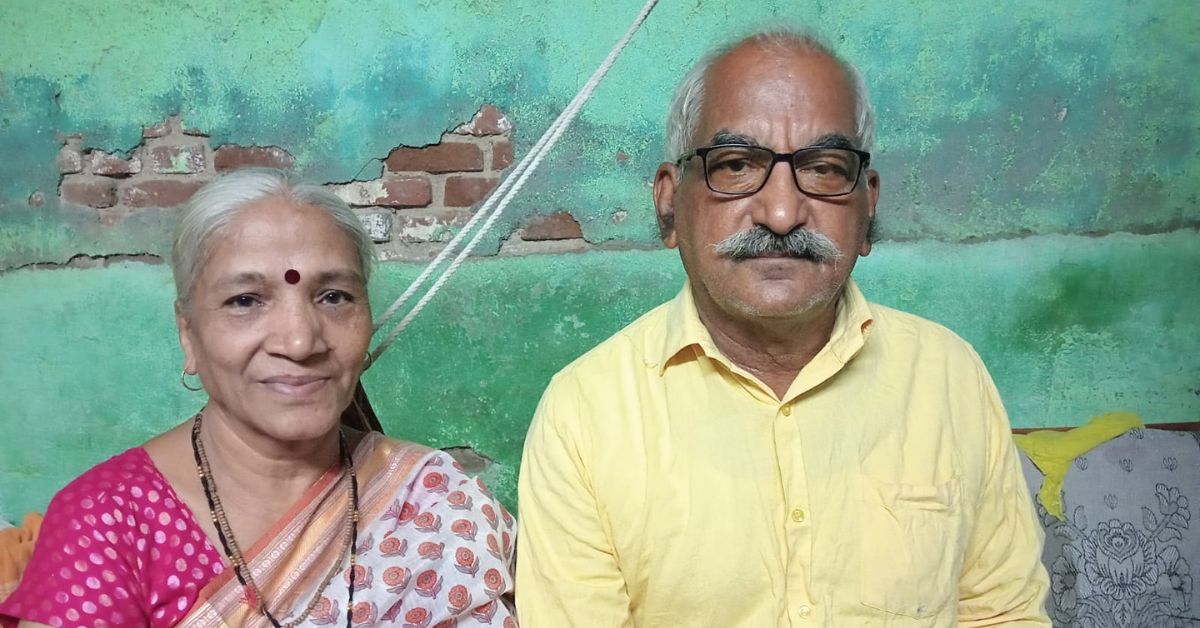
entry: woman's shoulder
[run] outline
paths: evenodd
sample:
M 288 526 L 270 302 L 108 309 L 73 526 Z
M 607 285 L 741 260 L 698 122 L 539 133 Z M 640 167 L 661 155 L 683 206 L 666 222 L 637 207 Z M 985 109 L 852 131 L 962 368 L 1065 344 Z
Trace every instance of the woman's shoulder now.
M 91 510 L 102 504 L 113 503 L 119 506 L 145 499 L 156 501 L 166 490 L 165 480 L 144 449 L 140 446 L 129 449 L 95 465 L 75 478 L 56 494 L 51 502 L 52 506 L 78 506 L 85 510 Z
M 388 436 L 380 432 L 363 432 L 356 448 L 356 453 L 366 450 L 372 455 L 423 455 L 440 451 L 429 446 Z
M 368 455 L 395 460 L 406 460 L 408 465 L 413 468 L 414 477 L 423 477 L 431 473 L 452 476 L 454 480 L 471 480 L 465 468 L 448 452 L 418 443 L 394 438 L 375 432 L 365 435 L 359 448 L 366 451 Z
M 463 498 L 463 494 L 473 495 L 487 503 L 499 504 L 483 479 L 470 473 L 448 452 L 417 443 L 397 439 L 373 432 L 365 436 L 359 446 L 359 451 L 376 460 L 388 460 L 393 467 L 399 466 L 408 470 L 403 475 L 407 477 L 407 490 L 413 494 L 419 494 L 432 501 L 439 501 L 440 496 L 447 495 L 452 503 Z

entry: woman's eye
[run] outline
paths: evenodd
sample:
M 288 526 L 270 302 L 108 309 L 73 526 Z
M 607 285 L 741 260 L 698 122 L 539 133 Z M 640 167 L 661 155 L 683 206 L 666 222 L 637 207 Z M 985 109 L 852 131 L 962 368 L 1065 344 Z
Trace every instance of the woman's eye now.
M 320 302 L 330 305 L 338 305 L 351 302 L 355 299 L 348 293 L 340 290 L 332 290 L 324 293 L 320 298 Z
M 254 306 L 259 303 L 258 299 L 252 295 L 243 294 L 232 297 L 225 304 L 237 308 L 249 308 Z

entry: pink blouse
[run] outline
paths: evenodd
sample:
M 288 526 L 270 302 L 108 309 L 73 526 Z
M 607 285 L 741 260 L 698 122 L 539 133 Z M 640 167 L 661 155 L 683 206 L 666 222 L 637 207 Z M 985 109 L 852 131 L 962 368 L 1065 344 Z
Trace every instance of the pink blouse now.
M 20 618 L 53 626 L 137 626 L 167 627 L 176 625 L 194 604 L 201 589 L 225 569 L 220 552 L 212 546 L 191 513 L 140 446 L 126 451 L 90 469 L 59 492 L 51 502 L 28 567 L 16 591 L 0 605 L 0 626 L 15 627 Z

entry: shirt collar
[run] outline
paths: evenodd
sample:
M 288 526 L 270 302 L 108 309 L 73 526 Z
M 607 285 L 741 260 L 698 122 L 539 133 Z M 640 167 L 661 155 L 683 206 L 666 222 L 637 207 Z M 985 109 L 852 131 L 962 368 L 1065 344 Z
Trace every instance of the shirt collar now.
M 716 347 L 708 330 L 700 320 L 689 283 L 685 282 L 682 290 L 668 305 L 668 313 L 661 346 L 658 351 L 648 353 L 656 362 L 660 375 L 664 372 L 671 360 L 689 347 L 697 347 L 703 354 L 731 366 L 726 358 Z M 847 363 L 863 346 L 874 317 L 869 304 L 852 278 L 846 282 L 838 301 L 834 326 L 829 340 L 821 353 L 829 352 L 842 364 Z

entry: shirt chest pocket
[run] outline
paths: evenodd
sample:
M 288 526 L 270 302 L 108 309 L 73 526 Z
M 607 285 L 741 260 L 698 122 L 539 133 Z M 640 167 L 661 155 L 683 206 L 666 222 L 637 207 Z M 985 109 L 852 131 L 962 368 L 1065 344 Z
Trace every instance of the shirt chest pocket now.
M 917 485 L 888 483 L 864 476 L 860 503 L 859 540 L 861 600 L 864 605 L 891 614 L 920 618 L 937 615 L 951 602 L 957 599 L 958 578 L 962 535 L 958 481 L 954 479 L 935 485 Z

